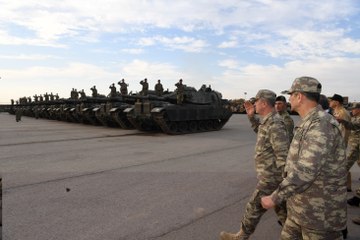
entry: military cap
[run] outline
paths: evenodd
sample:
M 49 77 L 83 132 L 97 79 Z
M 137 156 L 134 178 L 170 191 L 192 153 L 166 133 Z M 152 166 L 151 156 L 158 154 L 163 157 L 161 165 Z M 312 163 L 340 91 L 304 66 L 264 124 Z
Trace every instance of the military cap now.
M 332 100 L 337 101 L 342 104 L 343 102 L 343 97 L 342 96 L 338 94 L 334 94 L 333 96 L 328 99 Z
M 295 79 L 290 89 L 288 90 L 282 91 L 283 94 L 290 94 L 296 92 L 300 92 L 317 93 L 321 93 L 321 89 L 322 87 L 320 82 L 316 79 L 311 77 L 304 76 Z
M 353 102 L 349 108 L 348 107 L 349 110 L 356 109 L 360 109 L 360 102 L 354 102 L 354 104 Z
M 255 98 L 257 100 L 261 98 L 270 100 L 271 101 L 275 102 L 276 96 L 276 95 L 273 91 L 265 89 L 261 89 L 263 90 L 259 90 Z
M 286 103 L 286 98 L 283 96 L 281 95 L 276 97 L 276 101 L 281 101 Z

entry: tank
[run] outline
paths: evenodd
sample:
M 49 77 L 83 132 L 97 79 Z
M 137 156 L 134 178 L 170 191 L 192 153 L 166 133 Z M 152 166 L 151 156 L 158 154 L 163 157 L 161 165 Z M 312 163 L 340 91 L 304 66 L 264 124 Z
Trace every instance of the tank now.
M 137 99 L 133 107 L 124 110 L 127 114 L 129 120 L 138 130 L 145 131 L 155 131 L 160 130 L 167 134 L 184 134 L 220 130 L 226 123 L 232 115 L 229 105 L 229 103 L 226 99 L 222 99 L 222 95 L 218 92 L 213 90 L 209 87 L 202 86 L 198 91 L 192 87 L 184 86 L 184 98 L 181 104 L 177 100 L 177 92 L 168 93 L 160 97 L 152 94 L 145 96 L 136 96 Z

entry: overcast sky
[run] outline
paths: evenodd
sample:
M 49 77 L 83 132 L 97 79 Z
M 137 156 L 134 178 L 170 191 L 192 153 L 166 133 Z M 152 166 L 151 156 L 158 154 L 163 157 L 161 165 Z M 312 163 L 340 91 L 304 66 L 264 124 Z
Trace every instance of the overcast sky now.
M 350 97 L 350 101 L 360 101 L 359 77 L 360 73 L 360 0 L 328 0 L 324 1 L 304 0 L 180 0 L 176 1 L 164 0 L 14 0 L 0 0 L 0 104 L 9 103 L 10 99 L 47 93 L 57 93 L 64 98 L 69 98 L 71 89 L 84 89 L 87 95 L 91 95 L 90 87 L 96 85 L 100 93 L 107 95 L 110 91 L 109 86 L 124 78 L 129 84 L 129 90 L 136 92 L 141 90 L 140 80 L 147 78 L 152 89 L 158 79 L 162 80 L 165 89 L 174 90 L 174 85 L 181 77 L 186 85 L 199 89 L 202 84 L 211 85 L 213 89 L 222 93 L 224 98 L 233 99 L 254 96 L 259 89 L 271 89 L 277 93 L 290 87 L 295 77 L 310 76 L 317 78 L 323 84 L 323 93 L 329 96 L 335 93 Z

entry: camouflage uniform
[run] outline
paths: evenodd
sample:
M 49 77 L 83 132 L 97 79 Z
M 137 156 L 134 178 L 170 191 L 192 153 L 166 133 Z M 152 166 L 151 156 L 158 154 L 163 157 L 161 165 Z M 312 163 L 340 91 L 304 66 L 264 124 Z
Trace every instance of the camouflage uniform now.
M 309 111 L 295 128 L 294 138 L 290 146 L 289 153 L 286 162 L 285 170 L 286 176 L 278 188 L 270 197 L 275 204 L 279 204 L 286 200 L 288 213 L 286 221 L 281 234 L 281 239 L 342 239 L 341 230 L 345 229 L 347 217 L 346 198 L 346 150 L 344 141 L 341 134 L 338 122 L 330 115 L 322 110 L 321 106 L 319 105 Z M 300 92 L 321 93 L 321 84 L 315 79 L 308 77 L 302 77 L 295 80 L 291 88 L 288 93 Z
M 350 121 L 351 119 L 351 117 L 349 113 L 345 108 L 341 106 L 342 107 L 336 108 L 338 109 L 333 109 L 333 115 L 334 117 L 343 119 L 347 121 Z M 340 127 L 341 133 L 345 141 L 345 145 L 347 145 L 350 133 L 351 132 L 347 129 L 345 127 L 343 124 L 340 124 Z
M 263 118 L 261 122 L 256 117 L 249 118 L 253 129 L 257 134 L 257 140 L 255 150 L 255 160 L 258 182 L 255 190 L 249 202 L 247 203 L 245 213 L 241 223 L 241 227 L 244 232 L 249 235 L 253 233 L 261 217 L 267 210 L 261 206 L 261 197 L 271 194 L 276 189 L 283 179 L 282 177 L 289 146 L 289 139 L 284 121 L 275 111 L 274 111 Z M 283 224 L 286 219 L 286 205 L 283 203 L 278 205 L 275 209 L 276 214 L 278 215 L 279 221 Z
M 127 95 L 128 93 L 128 87 L 127 89 L 128 84 L 126 83 L 125 82 L 123 78 L 121 82 L 118 82 L 118 83 L 120 86 L 120 91 L 121 95 Z
M 287 111 L 281 111 L 283 112 L 278 112 L 280 116 L 282 116 L 283 119 L 285 123 L 286 129 L 287 129 L 290 141 L 291 142 L 293 138 L 294 124 L 294 122 L 290 115 Z
M 255 117 L 252 113 L 248 115 L 253 129 L 257 134 L 257 139 L 255 149 L 255 164 L 258 182 L 257 183 L 256 188 L 246 206 L 244 215 L 241 222 L 240 232 L 234 234 L 225 232 L 221 232 L 220 235 L 221 240 L 247 240 L 254 231 L 262 216 L 267 210 L 261 206 L 261 199 L 263 196 L 270 195 L 278 186 L 282 182 L 285 162 L 289 146 L 289 139 L 285 124 L 281 116 L 275 112 L 274 106 L 276 95 L 275 93 L 269 90 L 260 90 L 256 96 L 257 101 L 261 99 L 267 100 L 267 107 L 265 111 L 259 112 L 263 118 L 261 119 Z M 279 221 L 283 224 L 286 218 L 286 203 L 281 203 L 274 209 L 279 218 Z
M 348 146 L 347 166 L 347 170 L 351 170 L 350 169 L 357 160 L 357 162 L 360 167 L 360 116 L 356 116 L 351 118 L 351 122 L 344 122 L 344 126 L 348 129 L 352 129 L 349 137 Z
M 141 86 L 142 84 L 142 89 L 141 93 L 142 95 L 146 95 L 148 94 L 148 90 L 149 86 L 146 77 L 144 80 L 140 81 Z
M 155 86 L 155 90 L 157 95 L 160 96 L 162 96 L 164 88 L 163 90 L 163 86 L 160 82 L 160 80 L 158 80 L 158 82 Z
M 176 88 L 177 87 L 176 91 L 177 95 L 177 104 L 182 104 L 182 103 L 184 99 L 184 85 L 182 83 L 182 79 L 180 79 L 178 83 L 175 84 Z

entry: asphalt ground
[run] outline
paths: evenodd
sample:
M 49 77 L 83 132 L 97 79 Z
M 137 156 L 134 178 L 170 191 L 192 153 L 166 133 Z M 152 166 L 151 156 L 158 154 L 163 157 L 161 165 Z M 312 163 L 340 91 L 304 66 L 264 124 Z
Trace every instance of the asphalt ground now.
M 219 240 L 219 233 L 224 230 L 234 232 L 238 230 L 245 205 L 254 188 L 256 181 L 253 156 L 256 137 L 245 115 L 234 115 L 221 131 L 174 136 L 158 133 L 146 133 L 135 130 L 127 130 L 23 117 L 21 122 L 15 122 L 15 116 L 0 112 L 0 172 L 3 179 L 3 220 L 2 235 L 4 240 L 126 240 Z M 275 214 L 272 209 L 264 215 L 252 239 L 278 239 L 281 229 L 276 220 Z M 348 206 L 348 218 L 349 240 L 360 239 L 360 225 L 352 224 L 351 217 L 360 216 L 360 208 Z M 357 165 L 352 168 L 353 190 L 360 186 L 360 171 Z M 293 117 L 298 122 L 298 116 Z

